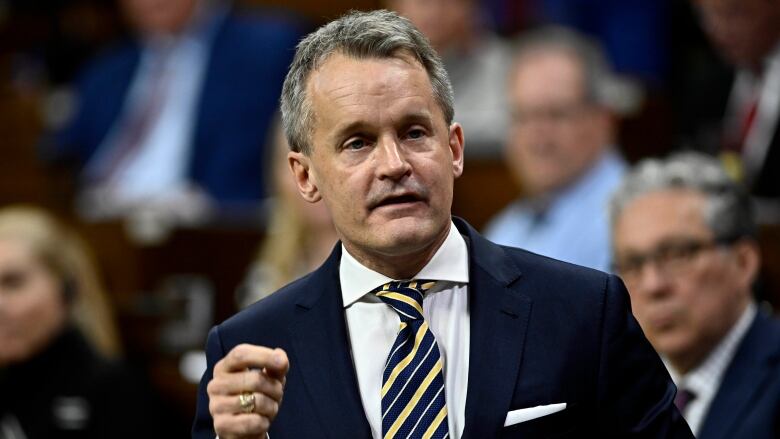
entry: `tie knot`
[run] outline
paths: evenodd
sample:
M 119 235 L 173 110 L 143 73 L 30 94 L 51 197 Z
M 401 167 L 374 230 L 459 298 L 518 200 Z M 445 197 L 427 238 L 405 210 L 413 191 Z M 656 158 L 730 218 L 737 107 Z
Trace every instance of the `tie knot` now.
M 696 398 L 696 394 L 690 390 L 682 388 L 678 390 L 674 400 L 674 403 L 680 411 L 684 413 L 689 404 Z
M 435 285 L 435 281 L 427 280 L 411 280 L 409 281 L 393 281 L 383 285 L 374 290 L 374 293 L 384 302 L 393 308 L 399 315 L 402 321 L 406 321 L 423 319 L 423 309 L 422 305 L 425 292 Z

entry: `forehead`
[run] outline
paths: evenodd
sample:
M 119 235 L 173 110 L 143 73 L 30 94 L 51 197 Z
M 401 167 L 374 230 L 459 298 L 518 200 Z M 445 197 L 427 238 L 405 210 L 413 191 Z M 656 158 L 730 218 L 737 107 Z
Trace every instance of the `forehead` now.
M 331 119 L 335 116 L 344 117 L 344 112 L 379 106 L 382 110 L 384 104 L 396 104 L 412 100 L 417 107 L 428 107 L 434 102 L 432 86 L 426 70 L 414 57 L 403 54 L 388 58 L 357 58 L 338 53 L 334 53 L 319 68 L 310 75 L 307 84 L 307 93 L 311 100 L 316 122 Z
M 712 237 L 712 233 L 706 222 L 704 214 L 707 200 L 705 196 L 699 192 L 688 189 L 666 189 L 647 193 L 639 196 L 627 204 L 617 219 L 615 237 L 616 244 L 619 248 L 623 245 L 642 248 L 650 247 L 666 239 L 683 237 L 704 238 Z
M 530 50 L 516 59 L 510 79 L 510 85 L 511 95 L 515 102 L 528 100 L 551 101 L 573 99 L 581 97 L 584 91 L 584 78 L 582 65 L 578 58 L 567 49 L 559 48 L 541 48 L 530 49 Z
M 6 236 L 4 237 L 0 237 L 0 268 L 9 263 L 18 263 L 32 259 L 32 250 L 31 246 L 20 239 Z

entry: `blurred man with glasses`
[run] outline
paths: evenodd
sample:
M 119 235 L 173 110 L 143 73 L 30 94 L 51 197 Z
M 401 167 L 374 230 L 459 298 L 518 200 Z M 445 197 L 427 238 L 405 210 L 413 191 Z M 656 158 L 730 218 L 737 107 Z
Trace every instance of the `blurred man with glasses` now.
M 678 388 L 676 402 L 697 438 L 777 438 L 780 433 L 780 323 L 757 308 L 751 292 L 760 264 L 760 260 L 750 202 L 742 188 L 733 183 L 716 160 L 699 154 L 685 153 L 662 160 L 646 160 L 628 175 L 614 196 L 610 205 L 615 269 L 628 286 L 634 313 L 647 337 L 663 358 Z
M 614 143 L 616 102 L 611 92 L 615 83 L 605 55 L 596 43 L 573 31 L 562 28 L 545 28 L 526 35 L 517 45 L 507 85 L 507 96 L 510 107 L 510 128 L 506 144 L 507 164 L 517 179 L 523 195 L 500 212 L 486 227 L 486 236 L 496 243 L 519 248 L 580 265 L 607 271 L 610 265 L 609 228 L 606 212 L 610 194 L 615 190 L 626 170 L 626 165 Z

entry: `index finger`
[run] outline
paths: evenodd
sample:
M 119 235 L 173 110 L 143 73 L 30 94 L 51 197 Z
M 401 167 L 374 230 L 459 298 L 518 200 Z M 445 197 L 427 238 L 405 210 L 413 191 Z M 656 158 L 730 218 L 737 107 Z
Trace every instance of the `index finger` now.
M 215 373 L 244 371 L 249 368 L 263 369 L 264 368 L 275 370 L 286 367 L 286 356 L 280 356 L 272 349 L 266 347 L 247 344 L 242 344 L 235 347 L 221 360 L 215 366 Z
M 268 376 L 279 380 L 283 382 L 289 368 L 289 361 L 285 351 L 281 348 L 277 348 L 273 350 L 278 361 L 272 366 L 266 366 L 265 371 Z

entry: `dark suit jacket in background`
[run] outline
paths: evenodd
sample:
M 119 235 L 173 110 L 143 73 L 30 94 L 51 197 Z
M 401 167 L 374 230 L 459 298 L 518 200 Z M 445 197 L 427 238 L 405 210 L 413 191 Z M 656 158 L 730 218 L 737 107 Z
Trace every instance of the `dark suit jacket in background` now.
M 650 346 L 631 313 L 627 292 L 618 277 L 539 256 L 522 250 L 498 246 L 484 239 L 462 220 L 454 220 L 469 244 L 469 296 L 471 339 L 464 439 L 511 438 L 596 437 L 689 438 L 693 437 L 673 404 L 676 389 L 658 356 Z M 370 429 L 364 413 L 350 351 L 339 283 L 340 244 L 322 267 L 212 329 L 207 342 L 208 367 L 200 386 L 193 438 L 214 438 L 206 390 L 215 363 L 241 342 L 280 348 L 288 353 L 291 365 L 281 409 L 270 430 L 271 438 L 371 438 Z M 507 411 L 562 402 L 569 404 L 563 411 L 509 427 L 503 427 Z
M 739 346 L 731 363 L 725 372 L 724 377 L 701 427 L 698 439 L 767 439 L 780 438 L 780 322 L 759 312 Z
M 277 108 L 282 85 L 302 30 L 291 21 L 280 17 L 242 16 L 228 15 L 222 21 L 212 40 L 195 118 L 191 160 L 187 167 L 190 180 L 196 183 L 217 201 L 223 203 L 242 203 L 255 201 L 265 196 L 264 179 L 264 146 L 267 140 L 269 127 Z M 141 47 L 133 40 L 98 58 L 85 71 L 78 85 L 78 110 L 72 121 L 55 137 L 51 152 L 56 160 L 73 162 L 77 167 L 83 166 L 95 153 L 120 115 L 123 104 L 140 61 Z

